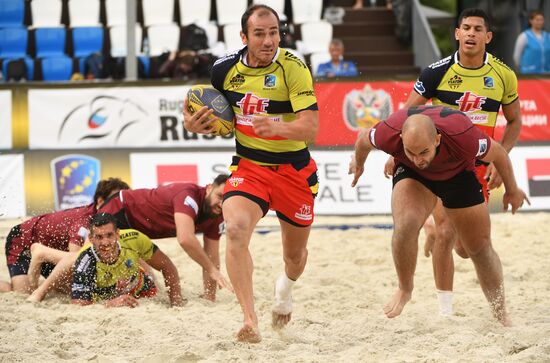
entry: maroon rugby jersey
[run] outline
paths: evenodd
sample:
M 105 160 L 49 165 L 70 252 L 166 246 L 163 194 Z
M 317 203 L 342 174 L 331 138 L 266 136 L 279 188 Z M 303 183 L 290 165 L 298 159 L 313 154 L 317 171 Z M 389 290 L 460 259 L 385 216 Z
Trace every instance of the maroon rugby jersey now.
M 79 231 L 82 227 L 89 228 L 89 220 L 96 210 L 93 204 L 85 206 L 73 208 L 34 217 L 24 222 L 20 225 L 22 237 L 20 242 L 28 247 L 33 243 L 40 243 L 46 246 L 59 250 L 67 251 L 69 243 L 81 246 L 83 245 L 84 239 L 79 235 Z
M 473 125 L 468 116 L 458 111 L 442 106 L 419 106 L 397 111 L 386 120 L 375 125 L 371 130 L 369 134 L 370 141 L 373 146 L 393 156 L 397 161 L 410 167 L 423 177 L 432 180 L 447 180 L 464 170 L 474 170 L 475 160 L 483 158 L 491 146 L 491 139 L 478 128 Z M 441 141 L 435 157 L 429 166 L 423 170 L 417 168 L 414 163 L 409 160 L 405 154 L 402 140 L 400 136 L 403 124 L 409 116 L 420 113 L 429 116 L 434 122 L 438 132 L 441 136 Z
M 174 183 L 151 189 L 121 190 L 120 198 L 125 210 L 126 216 L 131 227 L 138 230 L 154 239 L 158 238 L 175 237 L 176 231 L 174 213 L 185 213 L 195 220 L 196 232 L 202 232 L 206 237 L 216 240 L 220 239 L 223 226 L 223 219 L 221 215 L 214 218 L 208 218 L 204 214 L 204 206 L 206 194 L 206 188 L 190 183 Z

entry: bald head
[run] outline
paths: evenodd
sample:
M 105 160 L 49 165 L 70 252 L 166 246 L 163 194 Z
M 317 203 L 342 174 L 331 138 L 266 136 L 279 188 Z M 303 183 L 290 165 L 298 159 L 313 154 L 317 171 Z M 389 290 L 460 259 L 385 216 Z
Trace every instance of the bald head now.
M 422 114 L 416 114 L 407 118 L 407 119 L 403 125 L 401 135 L 405 152 L 407 156 L 418 168 L 423 169 L 429 166 L 429 165 L 435 156 L 437 147 L 440 141 L 440 135 L 438 135 L 435 125 L 430 117 Z
M 413 140 L 434 141 L 437 135 L 437 131 L 435 126 L 433 122 L 430 117 L 422 114 L 416 114 L 407 118 L 402 128 L 402 134 L 403 142 L 407 144 L 406 140 Z

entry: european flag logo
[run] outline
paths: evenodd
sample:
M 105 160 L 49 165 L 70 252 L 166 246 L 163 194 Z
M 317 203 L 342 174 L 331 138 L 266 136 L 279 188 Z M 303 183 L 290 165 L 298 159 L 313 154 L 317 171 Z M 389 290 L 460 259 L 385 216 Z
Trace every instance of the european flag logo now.
M 51 161 L 51 167 L 52 183 L 54 187 L 55 203 L 55 210 L 61 210 L 86 205 L 92 203 L 97 183 L 100 181 L 100 160 L 89 156 L 72 154 L 61 156 Z

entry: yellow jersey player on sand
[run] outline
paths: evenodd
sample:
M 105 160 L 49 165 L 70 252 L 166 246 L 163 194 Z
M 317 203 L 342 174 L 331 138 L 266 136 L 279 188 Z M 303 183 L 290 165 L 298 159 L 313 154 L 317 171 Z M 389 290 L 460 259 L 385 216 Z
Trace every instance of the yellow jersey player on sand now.
M 292 310 L 291 288 L 305 269 L 308 252 L 306 247 L 313 218 L 314 197 L 318 190 L 317 167 L 308 150 L 307 143 L 315 139 L 318 128 L 318 113 L 312 78 L 308 68 L 301 60 L 287 50 L 280 48 L 279 18 L 274 10 L 264 5 L 254 5 L 244 13 L 241 20 L 243 49 L 218 60 L 212 68 L 212 83 L 231 103 L 236 115 L 236 153 L 232 165 L 232 175 L 226 184 L 224 192 L 223 213 L 226 224 L 227 251 L 226 262 L 228 272 L 244 315 L 244 324 L 237 334 L 237 340 L 256 343 L 261 340 L 254 304 L 252 279 L 253 269 L 252 259 L 248 248 L 254 228 L 269 209 L 276 211 L 281 227 L 285 270 L 278 278 L 275 285 L 275 303 L 272 310 L 274 328 L 282 327 L 290 321 Z M 208 133 L 210 110 L 204 107 L 193 115 L 185 111 L 184 124 L 187 130 L 200 133 Z
M 488 16 L 480 9 L 465 9 L 459 16 L 455 37 L 459 44 L 459 50 L 452 55 L 436 62 L 424 69 L 415 84 L 414 89 L 404 107 L 406 108 L 425 104 L 431 98 L 433 105 L 444 105 L 464 112 L 474 124 L 492 138 L 501 104 L 507 122 L 501 144 L 508 153 L 517 141 L 521 127 L 520 105 L 517 90 L 517 78 L 513 71 L 501 61 L 485 51 L 486 45 L 492 40 Z M 457 253 L 462 257 L 466 258 L 477 252 L 465 249 L 458 239 L 456 232 L 439 200 L 433 212 L 435 223 L 429 218 L 424 227 L 427 235 L 424 251 L 427 257 L 432 253 L 434 276 L 440 307 L 440 314 L 445 315 L 452 315 L 452 298 L 454 267 L 452 251 L 454 246 Z M 476 173 L 485 197 L 488 201 L 488 191 L 502 184 L 502 180 L 493 165 L 477 161 Z M 387 314 L 393 316 L 399 314 L 401 305 L 398 298 L 393 298 L 385 309 Z M 388 178 L 393 172 L 393 157 L 385 165 L 385 174 Z

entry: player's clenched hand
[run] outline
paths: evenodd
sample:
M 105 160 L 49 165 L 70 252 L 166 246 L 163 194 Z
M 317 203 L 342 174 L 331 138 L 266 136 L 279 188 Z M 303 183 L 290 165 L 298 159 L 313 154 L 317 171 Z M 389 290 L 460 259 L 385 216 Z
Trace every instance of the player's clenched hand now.
M 210 277 L 214 280 L 215 280 L 219 287 L 221 288 L 225 288 L 232 292 L 234 292 L 234 290 L 231 284 L 221 273 L 218 269 L 214 269 L 214 270 L 210 272 Z
M 272 137 L 277 135 L 277 126 L 278 128 L 277 122 L 272 120 L 265 116 L 253 116 L 252 118 L 253 128 L 256 135 L 264 137 Z
M 390 178 L 393 174 L 393 170 L 395 165 L 395 161 L 393 157 L 394 156 L 390 156 L 386 162 L 384 166 L 384 175 L 386 178 Z
M 356 161 L 356 159 L 354 155 L 351 156 L 351 162 L 350 160 L 348 174 L 353 174 L 354 178 L 351 185 L 353 187 L 356 185 L 359 178 L 363 173 L 364 171 L 364 165 L 358 165 Z
M 503 210 L 506 211 L 508 210 L 508 206 L 510 205 L 512 214 L 514 214 L 522 205 L 525 200 L 530 206 L 530 202 L 526 195 L 524 191 L 519 188 L 514 189 L 516 190 L 508 191 L 507 189 L 503 197 Z
M 184 101 L 183 114 L 184 118 L 183 121 L 183 125 L 185 129 L 191 132 L 202 134 L 209 134 L 211 130 L 210 129 L 210 125 L 213 121 L 210 117 L 214 111 L 205 106 L 201 108 L 193 114 L 190 113 L 188 109 L 188 100 L 186 97 Z
M 488 180 L 487 186 L 489 190 L 491 190 L 499 187 L 503 182 L 501 177 L 497 170 L 491 162 L 487 167 L 486 173 L 485 175 L 485 179 Z
M 130 295 L 126 294 L 125 294 L 112 299 L 108 300 L 105 302 L 105 306 L 108 307 L 129 307 L 133 308 L 139 305 L 138 300 L 134 297 Z

